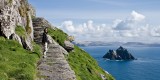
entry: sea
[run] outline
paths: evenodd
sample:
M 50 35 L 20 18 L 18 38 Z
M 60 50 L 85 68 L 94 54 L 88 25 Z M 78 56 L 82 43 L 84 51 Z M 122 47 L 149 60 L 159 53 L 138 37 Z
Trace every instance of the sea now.
M 112 75 L 116 80 L 160 80 L 160 47 L 139 47 L 141 46 L 135 47 L 129 47 L 125 46 L 124 48 L 125 48 L 138 60 L 126 61 L 119 61 L 107 60 L 102 58 L 108 51 L 110 49 L 116 50 L 119 46 L 88 46 L 86 47 L 80 47 L 83 49 L 87 52 L 94 58 L 96 59 L 100 67 L 101 67 L 106 71 Z

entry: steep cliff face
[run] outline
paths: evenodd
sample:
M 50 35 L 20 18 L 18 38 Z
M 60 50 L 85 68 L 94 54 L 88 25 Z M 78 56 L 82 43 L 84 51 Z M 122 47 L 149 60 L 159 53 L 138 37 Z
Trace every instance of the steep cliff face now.
M 19 26 L 23 28 L 26 32 L 24 37 L 23 35 L 23 37 L 19 35 L 20 36 L 15 36 L 18 38 L 14 40 L 16 40 L 21 44 L 23 44 L 23 47 L 29 50 L 33 50 L 33 48 L 31 44 L 31 40 L 32 42 L 34 37 L 33 34 L 34 30 L 33 29 L 32 20 L 32 16 L 35 16 L 35 12 L 34 8 L 30 5 L 28 4 L 27 0 L 1 0 L 0 5 L 1 5 L 0 8 L 0 35 L 6 37 L 7 39 L 11 39 L 9 38 L 12 37 L 17 34 L 16 32 L 16 28 Z
M 110 80 L 114 79 L 110 75 L 106 73 L 100 68 L 95 60 L 87 53 L 76 46 L 75 46 L 67 40 L 68 35 L 61 30 L 51 25 L 48 21 L 43 18 L 37 18 L 35 9 L 29 4 L 27 0 L 1 0 L 0 3 L 0 43 L 4 45 L 4 44 L 8 44 L 4 46 L 0 45 L 0 60 L 3 64 L 0 63 L 0 67 L 3 69 L 4 65 L 8 67 L 3 70 L 0 69 L 0 80 L 3 75 L 2 79 L 18 79 L 22 80 L 25 79 L 27 80 L 42 79 L 56 80 L 54 79 L 63 80 L 96 80 Z M 48 27 L 48 32 L 50 36 L 49 38 L 51 43 L 49 46 L 48 54 L 46 59 L 41 58 L 41 50 L 43 50 L 37 47 L 41 45 L 42 34 L 45 27 Z M 36 70 L 36 66 L 38 66 L 38 71 Z M 39 59 L 38 65 L 36 64 Z M 103 75 L 103 77 L 100 76 Z M 11 39 L 13 40 L 8 40 Z M 9 54 L 12 53 L 14 54 Z M 35 75 L 38 74 L 37 76 Z

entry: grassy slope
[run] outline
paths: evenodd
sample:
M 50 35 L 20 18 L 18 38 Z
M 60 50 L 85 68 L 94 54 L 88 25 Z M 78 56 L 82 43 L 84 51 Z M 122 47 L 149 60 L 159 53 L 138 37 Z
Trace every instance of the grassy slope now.
M 10 79 L 17 80 L 34 80 L 36 77 L 36 66 L 37 62 L 39 59 L 41 55 L 40 56 L 41 51 L 39 50 L 41 50 L 39 46 L 33 42 L 32 45 L 33 43 L 33 48 L 34 48 L 33 52 L 25 50 L 17 41 L 11 40 L 6 39 L 2 37 L 0 37 L 0 80 L 6 80 Z M 26 32 L 25 31 L 21 26 L 17 26 L 15 30 L 18 35 L 24 37 L 26 36 Z
M 49 28 L 48 30 L 49 36 L 50 34 L 52 38 L 62 46 L 64 46 L 64 42 L 67 38 L 68 35 L 61 30 L 59 29 L 54 30 L 51 28 Z
M 40 47 L 38 45 L 34 44 L 34 50 L 33 52 L 25 50 L 17 41 L 9 40 L 6 39 L 2 37 L 0 37 L 0 80 L 9 80 L 7 79 L 16 80 L 34 80 L 36 77 L 36 64 L 39 59 Z
M 74 52 L 70 52 L 69 56 L 66 56 L 67 59 L 71 67 L 75 72 L 76 74 L 77 80 L 101 80 L 100 74 L 104 74 L 108 79 L 109 80 L 113 80 L 113 77 L 110 75 L 105 73 L 98 65 L 95 59 L 94 59 L 87 53 L 78 47 L 76 45 L 75 48 Z M 62 31 L 58 29 L 56 30 L 52 30 L 54 29 L 49 28 L 49 30 L 48 30 L 50 35 L 60 44 L 63 46 L 64 42 L 65 39 L 66 41 L 67 35 L 67 34 Z

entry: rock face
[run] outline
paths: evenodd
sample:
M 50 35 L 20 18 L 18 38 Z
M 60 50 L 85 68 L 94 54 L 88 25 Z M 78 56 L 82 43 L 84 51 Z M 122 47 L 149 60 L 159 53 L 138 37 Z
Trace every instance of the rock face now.
M 1 27 L 0 31 L 1 29 L 0 33 L 5 37 L 9 39 L 9 36 L 14 33 L 16 25 L 18 24 L 22 24 L 21 16 L 20 16 L 18 8 L 20 5 L 19 1 L 17 0 L 12 0 L 11 2 L 7 2 L 10 0 L 2 0 L 1 3 L 3 6 L 1 6 L 0 11 L 0 26 L 1 24 L 0 29 Z
M 64 47 L 68 52 L 73 50 L 74 48 L 74 44 L 73 44 L 69 41 L 64 41 Z
M 32 47 L 32 43 L 30 42 L 32 42 L 34 37 L 33 35 L 33 31 L 32 18 L 30 17 L 35 16 L 35 12 L 34 8 L 30 5 L 29 5 L 27 0 L 1 0 L 0 3 L 0 36 L 2 36 L 8 39 L 10 39 L 11 36 L 14 40 L 16 40 L 21 44 L 22 44 L 25 49 L 31 50 L 33 49 Z M 17 35 L 15 30 L 17 26 L 20 26 L 24 28 L 26 32 L 26 37 L 20 38 L 22 36 Z
M 114 50 L 110 50 L 102 57 L 105 58 L 112 60 L 135 60 L 135 59 L 132 55 L 132 54 L 128 52 L 129 51 L 121 46 L 115 51 Z
M 10 37 L 10 39 L 18 41 L 20 45 L 21 44 L 22 46 L 22 42 L 21 39 L 17 34 L 13 33 Z

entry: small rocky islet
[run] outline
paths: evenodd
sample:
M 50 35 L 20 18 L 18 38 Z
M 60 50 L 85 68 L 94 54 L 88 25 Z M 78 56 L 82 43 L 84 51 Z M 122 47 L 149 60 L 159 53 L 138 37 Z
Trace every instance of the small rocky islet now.
M 116 50 L 112 50 L 110 49 L 103 57 L 103 58 L 111 60 L 136 60 L 136 58 L 126 49 L 121 46 L 115 51 Z

